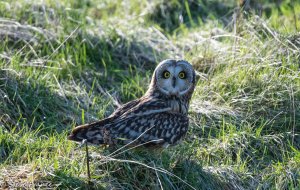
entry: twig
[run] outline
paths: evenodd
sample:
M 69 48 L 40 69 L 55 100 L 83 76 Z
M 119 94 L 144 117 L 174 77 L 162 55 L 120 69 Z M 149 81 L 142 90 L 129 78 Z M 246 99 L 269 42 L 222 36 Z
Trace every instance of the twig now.
M 87 168 L 88 184 L 90 184 L 91 177 L 90 172 L 89 156 L 88 148 L 88 144 L 87 139 L 83 139 L 82 141 L 76 149 L 75 147 L 75 150 L 78 149 L 82 148 L 85 144 L 86 148 L 86 158 Z
M 91 179 L 90 172 L 89 157 L 88 149 L 87 140 L 87 139 L 82 140 L 84 141 L 86 148 L 86 156 L 87 170 L 88 182 L 89 184 Z

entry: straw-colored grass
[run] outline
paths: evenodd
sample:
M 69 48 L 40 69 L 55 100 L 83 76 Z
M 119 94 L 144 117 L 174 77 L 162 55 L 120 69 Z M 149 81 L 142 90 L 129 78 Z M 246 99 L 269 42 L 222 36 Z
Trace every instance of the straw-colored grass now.
M 270 0 L 262 4 L 238 4 L 234 1 L 212 0 L 186 1 L 182 0 L 128 1 L 114 0 L 76 1 L 22 1 L 0 2 L 0 188 L 8 188 L 43 189 L 47 188 L 66 189 L 228 189 L 300 189 L 300 183 L 300 20 L 300 4 L 295 1 L 276 3 Z M 197 86 L 193 96 L 189 115 L 191 124 L 186 138 L 180 145 L 162 150 L 154 150 L 132 149 L 125 147 L 118 150 L 104 147 L 90 147 L 91 183 L 87 179 L 84 149 L 66 139 L 67 135 L 74 126 L 106 117 L 119 105 L 143 95 L 147 89 L 151 75 L 157 63 L 166 58 L 181 58 L 190 61 L 196 69 L 198 78 Z

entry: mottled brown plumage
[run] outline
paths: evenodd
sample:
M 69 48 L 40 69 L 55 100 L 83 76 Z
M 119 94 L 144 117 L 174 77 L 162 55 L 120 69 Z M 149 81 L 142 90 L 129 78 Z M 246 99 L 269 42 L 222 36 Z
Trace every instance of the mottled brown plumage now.
M 189 104 L 195 85 L 195 72 L 192 67 L 188 62 L 181 60 L 165 60 L 159 64 L 155 70 L 148 90 L 145 95 L 138 99 L 129 102 L 120 107 L 108 117 L 102 120 L 92 123 L 76 127 L 71 133 L 68 139 L 80 142 L 85 139 L 92 144 L 114 145 L 118 144 L 122 145 L 130 143 L 134 145 L 140 144 L 151 145 L 157 145 L 165 147 L 177 143 L 186 133 L 188 128 L 189 122 L 187 114 L 189 108 Z

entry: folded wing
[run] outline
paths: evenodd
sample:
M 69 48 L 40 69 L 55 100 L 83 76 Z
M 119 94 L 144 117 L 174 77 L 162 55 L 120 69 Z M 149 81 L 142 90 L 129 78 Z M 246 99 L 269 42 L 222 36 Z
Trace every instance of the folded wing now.
M 125 105 L 117 110 L 109 117 L 100 121 L 76 127 L 69 136 L 69 140 L 80 141 L 86 138 L 89 143 L 96 144 L 104 144 L 109 145 L 122 144 L 126 144 L 130 143 L 135 144 L 140 144 L 144 143 L 150 145 L 156 144 L 163 145 L 174 144 L 185 135 L 188 127 L 188 116 L 177 113 L 172 113 L 170 108 L 166 106 L 164 102 L 153 100 L 140 100 L 139 102 L 135 102 L 130 104 Z

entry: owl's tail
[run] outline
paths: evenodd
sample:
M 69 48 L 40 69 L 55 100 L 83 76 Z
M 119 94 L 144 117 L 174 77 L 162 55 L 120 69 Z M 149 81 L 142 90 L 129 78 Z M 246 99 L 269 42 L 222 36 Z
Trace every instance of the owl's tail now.
M 71 133 L 68 137 L 68 140 L 77 141 L 75 142 L 80 142 L 85 139 L 87 139 L 87 135 L 86 135 L 89 129 L 89 126 L 87 125 L 81 125 L 83 126 L 78 126 L 74 129 L 73 129 Z
M 86 139 L 87 141 L 88 142 L 94 144 L 103 144 L 103 137 L 101 129 L 102 128 L 100 123 L 98 122 L 95 123 L 82 125 L 80 126 L 78 126 L 72 130 L 71 134 L 68 136 L 68 140 L 76 141 L 77 142 L 81 142 Z

